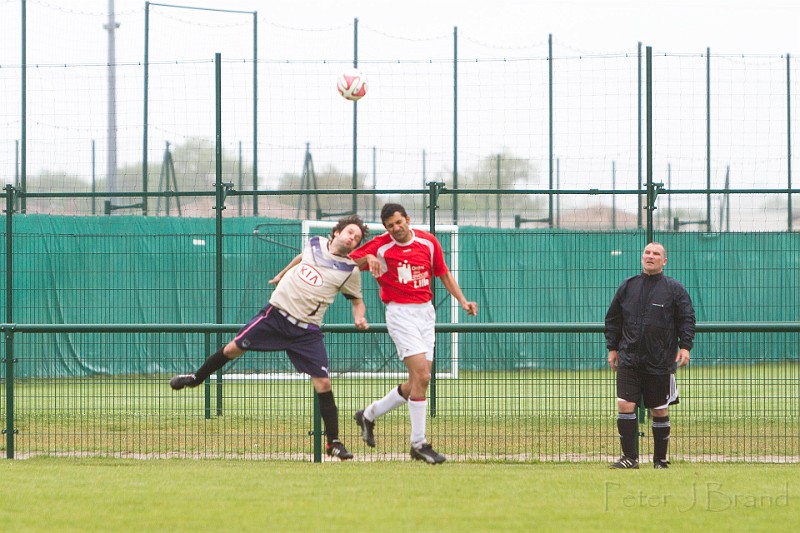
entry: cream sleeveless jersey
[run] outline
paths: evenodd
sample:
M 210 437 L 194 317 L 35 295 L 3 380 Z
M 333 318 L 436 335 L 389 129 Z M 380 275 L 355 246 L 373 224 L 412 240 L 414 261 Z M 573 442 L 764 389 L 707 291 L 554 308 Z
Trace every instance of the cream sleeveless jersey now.
M 348 299 L 363 299 L 360 272 L 354 260 L 334 255 L 329 250 L 329 240 L 323 237 L 315 236 L 307 241 L 302 254 L 301 262 L 286 272 L 271 295 L 269 303 L 303 322 L 321 325 L 325 313 L 339 291 Z

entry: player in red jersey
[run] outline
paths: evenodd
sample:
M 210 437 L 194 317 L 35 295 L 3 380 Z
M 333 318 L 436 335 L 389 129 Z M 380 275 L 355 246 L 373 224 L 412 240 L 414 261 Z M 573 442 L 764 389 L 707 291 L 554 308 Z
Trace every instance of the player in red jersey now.
M 376 419 L 407 402 L 411 421 L 411 458 L 438 465 L 446 460 L 445 456 L 436 452 L 426 440 L 427 389 L 430 382 L 435 340 L 435 311 L 432 301 L 431 285 L 437 276 L 470 317 L 478 314 L 477 303 L 468 301 L 446 265 L 440 244 L 434 235 L 426 231 L 410 229 L 410 218 L 403 206 L 394 202 L 383 206 L 380 219 L 388 232 L 373 239 L 350 254 L 362 270 L 369 269 L 380 285 L 380 296 L 386 307 L 386 322 L 389 333 L 397 348 L 398 354 L 408 370 L 408 379 L 381 399 L 356 412 L 354 417 L 361 429 L 364 441 L 371 447 L 375 447 L 374 428 Z

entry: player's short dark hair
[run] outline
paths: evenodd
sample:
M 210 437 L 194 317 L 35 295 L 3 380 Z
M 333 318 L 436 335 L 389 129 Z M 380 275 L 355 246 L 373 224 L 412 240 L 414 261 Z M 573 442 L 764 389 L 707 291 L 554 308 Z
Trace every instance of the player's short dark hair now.
M 336 225 L 332 229 L 330 235 L 331 239 L 335 237 L 335 233 L 340 232 L 349 225 L 353 224 L 358 226 L 362 233 L 362 237 L 358 244 L 360 244 L 369 238 L 369 229 L 363 221 L 358 215 L 349 215 L 338 220 Z
M 401 204 L 395 203 L 387 203 L 382 207 L 381 212 L 381 221 L 384 222 L 389 218 L 396 213 L 400 213 L 404 217 L 409 217 L 405 209 Z

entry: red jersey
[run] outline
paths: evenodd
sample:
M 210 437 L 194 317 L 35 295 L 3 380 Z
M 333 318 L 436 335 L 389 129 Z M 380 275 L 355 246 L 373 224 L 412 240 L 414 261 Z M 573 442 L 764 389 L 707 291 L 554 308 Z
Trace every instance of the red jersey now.
M 371 254 L 381 260 L 383 273 L 378 279 L 381 300 L 385 303 L 393 302 L 402 304 L 413 303 L 425 303 L 431 301 L 432 297 L 431 285 L 433 278 L 445 275 L 448 271 L 440 244 L 433 234 L 415 228 L 412 232 L 412 239 L 407 243 L 397 243 L 388 232 L 376 237 L 351 253 L 350 257 L 355 260 Z M 365 264 L 362 271 L 369 267 Z

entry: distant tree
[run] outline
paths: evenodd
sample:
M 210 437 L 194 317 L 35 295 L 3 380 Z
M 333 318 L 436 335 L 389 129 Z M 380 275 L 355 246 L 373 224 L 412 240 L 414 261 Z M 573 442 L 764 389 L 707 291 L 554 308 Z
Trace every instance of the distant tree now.
M 503 191 L 537 188 L 539 180 L 539 172 L 529 159 L 519 157 L 505 150 L 500 156 L 500 172 L 498 177 L 497 166 L 497 155 L 484 157 L 476 166 L 459 172 L 458 181 L 458 189 L 483 189 L 495 191 L 499 189 Z M 496 225 L 499 198 L 501 220 L 504 226 L 509 226 L 515 214 L 519 214 L 527 218 L 546 216 L 547 197 L 534 198 L 528 195 L 520 194 L 491 195 L 487 194 L 460 194 L 458 198 L 459 219 L 474 224 Z M 434 179 L 445 183 L 450 192 L 454 189 L 452 171 L 445 170 L 437 175 Z M 441 197 L 439 204 L 442 211 L 453 211 L 453 195 L 448 193 Z M 409 204 L 420 204 L 420 198 L 403 198 Z M 450 222 L 452 218 L 443 221 Z
M 283 174 L 278 183 L 278 190 L 299 190 L 308 191 L 307 194 L 296 197 L 287 198 L 283 203 L 294 202 L 299 218 L 317 218 L 317 207 L 324 214 L 330 214 L 349 213 L 352 209 L 352 195 L 348 194 L 335 195 L 331 194 L 316 194 L 315 191 L 328 189 L 329 190 L 352 191 L 352 174 L 340 171 L 334 167 L 330 166 L 322 170 L 314 169 L 314 172 L 288 173 Z M 357 195 L 357 209 L 362 215 L 371 203 L 371 195 Z M 366 175 L 358 173 L 357 182 L 359 190 L 366 189 Z M 322 218 L 331 218 L 336 215 L 329 215 Z
M 60 172 L 43 171 L 41 174 L 27 175 L 26 184 L 26 192 L 91 192 L 91 184 L 81 177 Z M 26 198 L 26 213 L 42 213 L 76 215 L 91 213 L 91 199 L 67 197 L 69 198 Z M 102 200 L 96 200 L 96 209 L 102 212 Z

